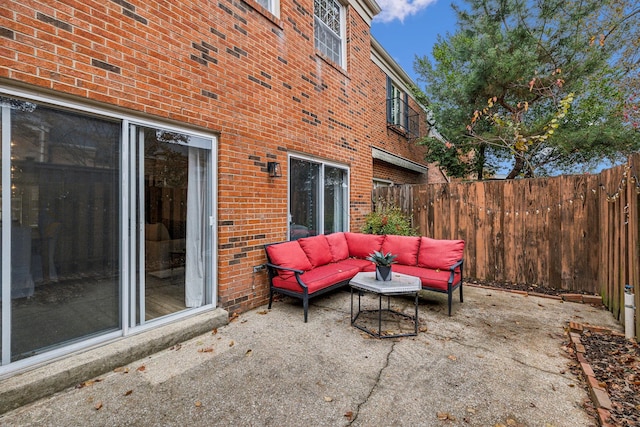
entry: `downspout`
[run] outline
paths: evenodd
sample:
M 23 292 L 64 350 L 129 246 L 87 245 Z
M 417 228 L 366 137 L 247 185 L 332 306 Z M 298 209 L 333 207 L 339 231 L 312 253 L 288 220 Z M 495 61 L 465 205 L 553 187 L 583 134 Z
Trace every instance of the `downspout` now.
M 625 286 L 625 323 L 624 321 L 625 329 L 625 336 L 628 340 L 635 336 L 635 328 L 634 317 L 635 313 L 634 296 L 631 285 L 627 284 Z

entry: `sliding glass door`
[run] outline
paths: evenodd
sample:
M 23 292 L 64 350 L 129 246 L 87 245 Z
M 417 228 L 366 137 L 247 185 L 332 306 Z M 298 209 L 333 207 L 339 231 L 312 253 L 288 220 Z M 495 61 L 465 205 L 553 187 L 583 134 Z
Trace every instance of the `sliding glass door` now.
M 131 293 L 132 307 L 132 326 L 139 325 L 153 319 L 211 303 L 210 281 L 212 260 L 211 253 L 212 225 L 210 221 L 212 193 L 211 186 L 211 141 L 200 137 L 151 127 L 132 125 L 130 134 L 135 155 L 134 176 L 139 180 L 134 184 L 132 193 L 136 193 L 135 228 L 140 231 L 134 237 L 138 242 L 135 262 L 137 266 L 137 288 Z
M 0 166 L 1 170 L 0 249 L 0 374 L 12 369 L 16 362 L 23 366 L 127 334 L 134 330 L 153 326 L 215 303 L 215 220 L 215 137 L 132 120 L 107 111 L 98 111 L 74 104 L 32 96 L 12 96 L 2 93 L 0 97 Z
M 118 330 L 120 326 L 119 224 L 121 127 L 120 122 L 26 101 L 0 97 L 2 108 L 2 291 L 2 364 L 23 359 L 95 335 Z

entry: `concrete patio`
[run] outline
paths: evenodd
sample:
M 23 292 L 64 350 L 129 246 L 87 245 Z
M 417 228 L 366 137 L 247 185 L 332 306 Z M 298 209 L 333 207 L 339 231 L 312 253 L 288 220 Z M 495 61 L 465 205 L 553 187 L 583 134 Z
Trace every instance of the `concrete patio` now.
M 304 324 L 301 304 L 288 298 L 275 302 L 272 311 L 262 307 L 232 319 L 229 324 L 102 375 L 92 381 L 0 415 L 0 425 L 145 425 L 201 425 L 336 426 L 340 425 L 473 426 L 515 425 L 534 426 L 586 426 L 598 424 L 582 408 L 589 395 L 580 380 L 567 368 L 571 360 L 562 349 L 569 320 L 622 330 L 608 311 L 582 304 L 466 286 L 464 304 L 454 298 L 453 316 L 446 316 L 446 295 L 421 293 L 419 336 L 385 340 L 373 339 L 350 325 L 350 292 L 342 290 L 311 302 L 308 323 Z M 394 307 L 410 312 L 414 304 L 411 298 L 394 298 Z M 70 358 L 68 370 L 76 369 Z

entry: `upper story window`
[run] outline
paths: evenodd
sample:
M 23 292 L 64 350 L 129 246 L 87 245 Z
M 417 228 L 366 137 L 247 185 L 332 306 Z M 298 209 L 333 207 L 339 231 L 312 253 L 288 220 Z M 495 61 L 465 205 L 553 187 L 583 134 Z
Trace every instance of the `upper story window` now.
M 387 77 L 387 126 L 392 129 L 404 135 L 410 139 L 419 137 L 419 114 L 409 106 L 408 99 L 408 94 L 401 89 L 390 77 Z
M 314 11 L 315 21 L 314 29 L 315 47 L 328 58 L 339 65 L 343 65 L 343 56 L 344 8 L 337 0 L 314 0 Z
M 259 4 L 274 15 L 279 17 L 279 1 L 281 0 L 257 0 L 255 1 Z

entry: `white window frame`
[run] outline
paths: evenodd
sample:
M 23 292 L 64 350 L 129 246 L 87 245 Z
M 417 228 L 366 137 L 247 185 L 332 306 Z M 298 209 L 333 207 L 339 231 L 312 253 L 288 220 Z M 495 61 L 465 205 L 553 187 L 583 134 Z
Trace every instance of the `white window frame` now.
M 131 263 L 134 257 L 131 236 L 136 230 L 121 233 L 120 271 L 121 276 L 120 291 L 120 317 L 121 325 L 119 330 L 102 334 L 98 336 L 87 336 L 67 345 L 14 362 L 10 361 L 11 312 L 9 308 L 11 302 L 9 285 L 0 290 L 3 294 L 2 303 L 2 352 L 0 356 L 0 378 L 7 373 L 14 372 L 100 344 L 164 325 L 215 308 L 218 302 L 218 282 L 217 277 L 218 265 L 218 232 L 216 227 L 217 221 L 218 191 L 217 178 L 218 156 L 218 139 L 216 135 L 204 132 L 200 132 L 169 124 L 160 120 L 143 119 L 110 110 L 32 91 L 17 88 L 0 83 L 0 95 L 19 98 L 81 113 L 119 120 L 122 128 L 121 173 L 121 183 L 120 230 L 129 230 L 129 224 L 124 221 L 131 221 L 129 209 L 131 202 L 130 186 L 137 177 L 131 177 L 129 173 L 130 150 L 129 127 L 131 123 L 203 137 L 211 140 L 211 178 L 210 223 L 213 228 L 211 239 L 211 266 L 210 288 L 211 302 L 199 307 L 168 315 L 148 324 L 132 327 L 131 322 L 131 301 L 124 282 L 129 281 L 130 289 L 135 287 L 132 281 L 135 276 Z M 7 197 L 3 197 L 3 220 L 10 224 L 10 211 Z M 2 133 L 9 137 L 10 122 L 7 114 L 2 114 Z M 10 182 L 10 167 L 3 167 L 2 171 L 4 182 Z M 10 252 L 10 239 L 2 241 L 3 255 Z M 10 268 L 3 268 L 3 278 L 10 282 Z M 3 153 L 2 160 L 9 165 L 10 156 Z M 9 239 L 10 227 L 6 227 L 2 234 Z M 11 190 L 7 185 L 2 191 L 6 194 Z M 2 262 L 10 263 L 9 257 L 3 257 Z
M 280 16 L 280 0 L 255 0 L 256 2 L 257 3 L 270 12 L 275 16 L 279 18 Z
M 346 70 L 346 6 L 338 0 L 314 0 L 314 45 L 317 51 L 320 52 L 322 56 L 334 62 L 341 67 Z M 328 27 L 326 23 L 319 18 L 315 13 L 315 1 L 330 2 L 337 4 L 340 9 L 340 33 L 336 34 L 333 30 Z M 321 25 L 324 31 L 328 31 L 335 35 L 339 39 L 340 49 L 338 60 L 324 50 L 318 47 L 316 36 L 316 25 Z
M 323 186 L 324 184 L 325 175 L 324 171 L 325 167 L 334 167 L 346 170 L 346 187 L 344 204 L 346 207 L 346 212 L 344 220 L 345 226 L 345 232 L 350 230 L 350 192 L 351 188 L 350 179 L 350 166 L 343 164 L 329 161 L 315 157 L 298 154 L 289 154 L 287 159 L 288 169 L 290 171 L 291 159 L 301 160 L 318 164 L 321 166 L 319 179 Z M 290 205 L 291 201 L 291 196 L 290 192 L 291 186 L 291 175 L 289 173 L 287 187 L 287 241 L 291 235 L 291 209 Z M 319 220 L 319 228 L 317 235 L 324 234 L 324 217 Z M 324 207 L 324 191 L 320 191 L 318 203 L 320 207 Z M 323 210 L 322 215 L 325 215 Z

